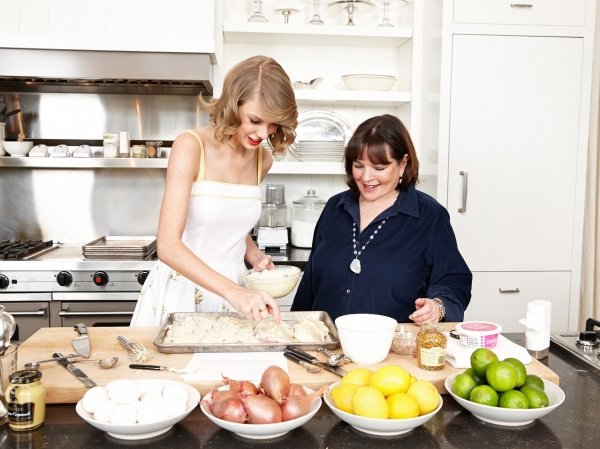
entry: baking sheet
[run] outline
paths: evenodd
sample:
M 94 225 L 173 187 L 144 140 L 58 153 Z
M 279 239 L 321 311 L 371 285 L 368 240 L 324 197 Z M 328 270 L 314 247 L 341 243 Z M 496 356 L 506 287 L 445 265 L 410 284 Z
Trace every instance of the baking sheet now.
M 323 321 L 329 330 L 330 342 L 272 342 L 258 343 L 254 342 L 246 344 L 240 343 L 198 344 L 166 343 L 165 338 L 170 325 L 174 322 L 184 319 L 189 316 L 199 317 L 216 315 L 223 316 L 229 316 L 244 319 L 241 315 L 234 313 L 222 313 L 216 312 L 212 313 L 198 312 L 178 312 L 169 314 L 162 325 L 153 343 L 161 353 L 189 353 L 210 352 L 283 351 L 290 345 L 302 350 L 316 350 L 320 348 L 336 349 L 340 346 L 338 334 L 334 324 L 327 312 L 321 311 L 299 311 L 297 312 L 281 312 L 282 322 L 293 323 L 303 318 Z
M 148 259 L 156 250 L 157 241 L 155 236 L 104 236 L 88 243 L 82 247 L 82 252 L 85 258 L 92 259 L 118 258 L 121 259 Z

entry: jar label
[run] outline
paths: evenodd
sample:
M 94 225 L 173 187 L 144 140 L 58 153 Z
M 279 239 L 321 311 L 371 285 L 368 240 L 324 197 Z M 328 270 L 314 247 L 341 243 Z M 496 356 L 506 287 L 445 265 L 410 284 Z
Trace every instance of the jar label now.
M 420 347 L 420 361 L 422 365 L 427 366 L 432 366 L 437 367 L 445 365 L 446 352 L 444 348 L 438 347 L 426 348 Z
M 25 425 L 33 423 L 35 407 L 35 403 L 31 402 L 23 403 L 19 403 L 9 402 L 7 405 L 9 423 L 14 424 Z

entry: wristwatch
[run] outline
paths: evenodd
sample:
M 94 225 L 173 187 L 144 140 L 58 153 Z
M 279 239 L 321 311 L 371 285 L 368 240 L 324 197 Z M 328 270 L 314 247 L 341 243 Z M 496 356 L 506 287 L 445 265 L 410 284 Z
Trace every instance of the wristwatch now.
M 441 299 L 436 297 L 431 300 L 434 301 L 438 307 L 440 314 L 439 322 L 444 321 L 446 315 L 446 311 L 444 303 Z

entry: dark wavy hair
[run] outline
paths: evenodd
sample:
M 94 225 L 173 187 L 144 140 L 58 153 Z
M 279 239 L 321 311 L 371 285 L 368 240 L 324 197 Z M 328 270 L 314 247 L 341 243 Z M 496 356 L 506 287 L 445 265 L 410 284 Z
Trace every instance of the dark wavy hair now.
M 358 195 L 359 190 L 352 174 L 352 167 L 354 162 L 366 156 L 372 163 L 388 165 L 392 162 L 389 157 L 399 163 L 407 154 L 407 164 L 396 190 L 406 190 L 410 184 L 415 184 L 418 180 L 419 163 L 413 143 L 408 131 L 400 119 L 388 114 L 368 118 L 356 128 L 346 147 L 344 157 L 344 161 L 346 176 L 346 183 L 353 192 Z
M 279 63 L 272 58 L 264 56 L 253 56 L 237 64 L 225 75 L 221 98 L 209 100 L 201 98 L 201 102 L 206 110 L 215 127 L 215 137 L 221 142 L 227 141 L 237 130 L 241 122 L 238 108 L 257 95 L 257 99 L 266 116 L 260 118 L 277 125 L 277 130 L 268 137 L 274 154 L 284 153 L 288 146 L 294 142 L 298 115 L 294 92 L 289 77 Z

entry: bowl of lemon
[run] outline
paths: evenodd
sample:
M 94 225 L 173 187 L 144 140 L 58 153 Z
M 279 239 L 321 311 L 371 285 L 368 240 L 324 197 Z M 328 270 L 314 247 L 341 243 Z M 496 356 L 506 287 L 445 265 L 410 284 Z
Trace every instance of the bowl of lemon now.
M 502 426 L 524 426 L 550 413 L 560 406 L 565 400 L 564 391 L 557 385 L 534 374 L 528 374 L 526 367 L 522 362 L 515 358 L 507 358 L 500 360 L 494 352 L 487 348 L 480 348 L 471 353 L 471 368 L 449 376 L 445 381 L 445 387 L 448 392 L 459 404 L 470 412 L 477 418 L 483 421 Z
M 429 421 L 441 408 L 443 404 L 442 397 L 431 382 L 418 380 L 405 369 L 396 365 L 386 365 L 373 370 L 366 368 L 356 368 L 348 372 L 340 381 L 330 385 L 323 397 L 326 404 L 337 417 L 346 422 L 359 431 L 369 434 L 383 436 L 390 436 L 404 434 Z

